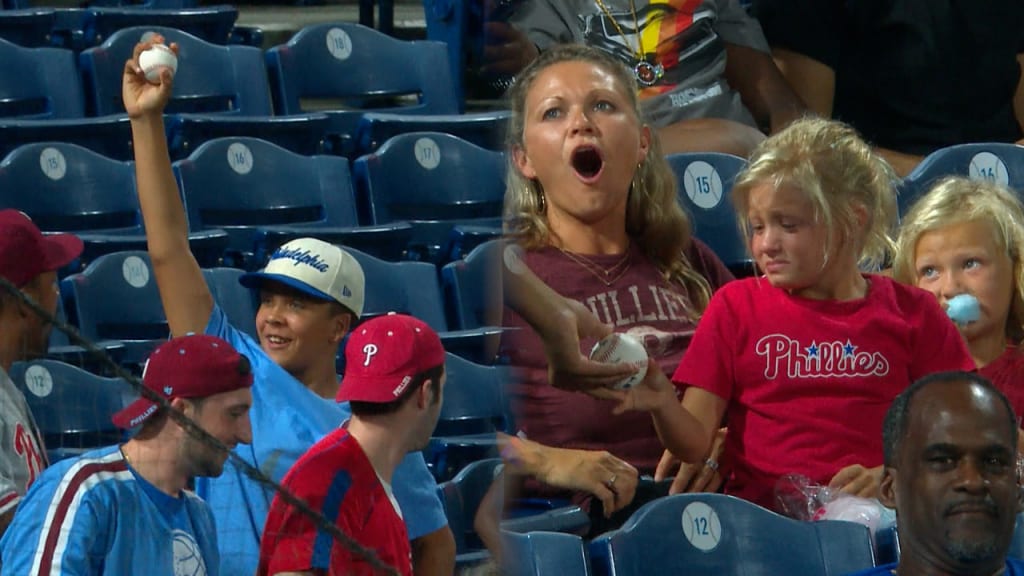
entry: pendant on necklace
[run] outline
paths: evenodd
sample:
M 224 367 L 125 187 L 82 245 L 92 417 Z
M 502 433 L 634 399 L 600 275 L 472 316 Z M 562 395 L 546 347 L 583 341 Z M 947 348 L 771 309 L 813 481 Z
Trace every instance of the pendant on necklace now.
M 664 67 L 659 63 L 652 63 L 647 60 L 639 60 L 634 68 L 635 77 L 642 86 L 647 87 L 653 86 L 657 81 L 661 79 L 664 74 Z

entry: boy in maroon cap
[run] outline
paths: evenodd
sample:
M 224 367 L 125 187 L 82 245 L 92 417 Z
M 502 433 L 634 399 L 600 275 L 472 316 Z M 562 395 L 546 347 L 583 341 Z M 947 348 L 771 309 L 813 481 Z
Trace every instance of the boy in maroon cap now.
M 227 453 L 194 436 L 157 404 L 143 397 L 113 416 L 114 423 L 121 428 L 141 427 L 132 439 L 122 445 L 109 446 L 58 463 L 46 470 L 25 496 L 1 544 L 2 575 L 47 574 L 103 575 L 108 574 L 146 574 L 162 576 L 215 574 L 219 565 L 217 534 L 210 506 L 185 488 L 190 478 L 221 475 Z M 253 377 L 249 361 L 222 339 L 206 335 L 191 335 L 172 339 L 155 350 L 148 360 L 142 384 L 231 450 L 237 444 L 252 441 L 248 415 Z
M 402 576 L 412 576 L 411 551 L 403 517 L 390 488 L 392 473 L 408 452 L 425 449 L 440 413 L 445 379 L 445 352 L 438 336 L 426 323 L 407 315 L 391 314 L 367 321 L 353 332 L 346 347 L 346 371 L 336 400 L 351 402 L 352 416 L 346 425 L 322 439 L 297 461 L 284 478 L 283 487 L 332 522 L 358 545 L 373 551 L 382 562 L 395 568 Z M 334 538 L 278 496 L 272 503 L 262 537 L 258 575 L 313 574 L 356 576 L 376 574 L 372 566 L 362 557 L 337 544 Z
M 24 397 L 7 375 L 13 362 L 45 355 L 51 325 L 6 289 L 0 289 L 0 537 L 5 532 L 24 493 L 47 464 L 46 453 L 39 433 Z M 73 235 L 63 234 L 43 235 L 33 222 L 22 212 L 8 209 L 0 211 L 0 277 L 21 290 L 22 294 L 32 299 L 52 316 L 56 312 L 58 293 L 56 271 L 78 257 L 83 249 L 82 241 Z

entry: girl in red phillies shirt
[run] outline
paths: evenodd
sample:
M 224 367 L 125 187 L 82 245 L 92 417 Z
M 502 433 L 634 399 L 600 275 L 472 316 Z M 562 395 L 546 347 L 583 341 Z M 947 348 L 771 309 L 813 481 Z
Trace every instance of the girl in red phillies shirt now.
M 977 318 L 958 326 L 980 373 L 991 380 L 1010 400 L 1016 413 L 1024 412 L 1024 353 L 1020 347 L 1024 330 L 1024 264 L 1021 259 L 1024 248 L 1024 209 L 1012 191 L 994 183 L 951 176 L 939 182 L 915 204 L 904 220 L 898 243 L 898 254 L 894 268 L 896 279 L 931 291 L 945 307 L 953 297 L 966 294 L 974 297 L 978 304 Z
M 974 365 L 957 331 L 931 294 L 883 276 L 861 272 L 861 267 L 878 266 L 893 244 L 889 233 L 896 211 L 892 171 L 847 125 L 812 117 L 797 122 L 760 145 L 733 187 L 733 200 L 753 256 L 764 276 L 729 282 L 713 295 L 671 383 L 656 371 L 649 371 L 646 381 L 632 391 L 606 393 L 621 400 L 618 410 L 651 409 L 661 439 L 672 454 L 689 463 L 703 460 L 724 417 L 729 427 L 721 458 L 727 493 L 776 509 L 775 486 L 781 476 L 798 472 L 816 483 L 865 497 L 876 494 L 882 464 L 881 425 L 890 402 L 911 382 L 929 373 L 945 370 L 972 370 Z M 681 410 L 676 387 L 683 393 Z

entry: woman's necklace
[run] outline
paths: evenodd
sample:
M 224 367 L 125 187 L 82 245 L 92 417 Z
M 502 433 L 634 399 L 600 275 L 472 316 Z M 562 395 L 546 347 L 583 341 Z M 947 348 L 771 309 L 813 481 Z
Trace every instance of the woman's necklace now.
M 630 0 L 630 5 L 638 47 L 635 53 L 636 57 L 636 62 L 633 68 L 634 75 L 639 83 L 645 87 L 652 86 L 664 76 L 664 67 L 658 62 L 656 53 L 647 53 L 644 49 L 642 35 L 635 6 L 634 0 Z M 610 12 L 603 0 L 596 0 L 599 7 L 622 37 L 626 43 L 627 35 Z M 628 47 L 632 50 L 632 46 Z
M 626 250 L 621 259 L 608 268 L 604 268 L 583 255 L 573 253 L 558 246 L 558 250 L 567 257 L 578 264 L 602 282 L 606 287 L 610 287 L 622 277 L 631 268 L 631 251 L 628 244 Z

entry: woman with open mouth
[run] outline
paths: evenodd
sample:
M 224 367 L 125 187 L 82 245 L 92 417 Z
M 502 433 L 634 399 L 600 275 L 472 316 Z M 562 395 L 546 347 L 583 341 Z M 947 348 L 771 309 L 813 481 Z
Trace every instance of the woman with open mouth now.
M 616 331 L 636 334 L 659 369 L 670 375 L 682 356 L 697 321 L 714 290 L 733 278 L 711 250 L 691 236 L 691 223 L 677 202 L 674 176 L 663 157 L 659 143 L 638 112 L 636 79 L 622 64 L 596 49 L 570 44 L 544 52 L 518 78 L 510 94 L 513 113 L 510 128 L 510 165 L 506 207 L 508 233 L 524 250 L 524 263 L 540 278 L 560 294 L 582 304 Z M 502 346 L 517 369 L 517 381 L 512 384 L 512 406 L 519 431 L 531 440 L 552 446 L 609 452 L 636 467 L 641 475 L 653 475 L 663 450 L 650 418 L 645 414 L 614 415 L 610 403 L 547 383 L 547 364 L 539 337 L 529 329 L 508 331 Z M 591 506 L 592 535 L 620 524 L 637 506 L 668 491 L 667 484 L 640 483 L 632 504 L 605 520 L 599 505 Z M 529 481 L 524 488 L 529 495 L 569 496 Z M 506 326 L 526 327 L 522 319 L 508 310 Z M 595 342 L 583 341 L 584 352 Z M 584 503 L 585 495 L 579 494 L 573 499 Z

